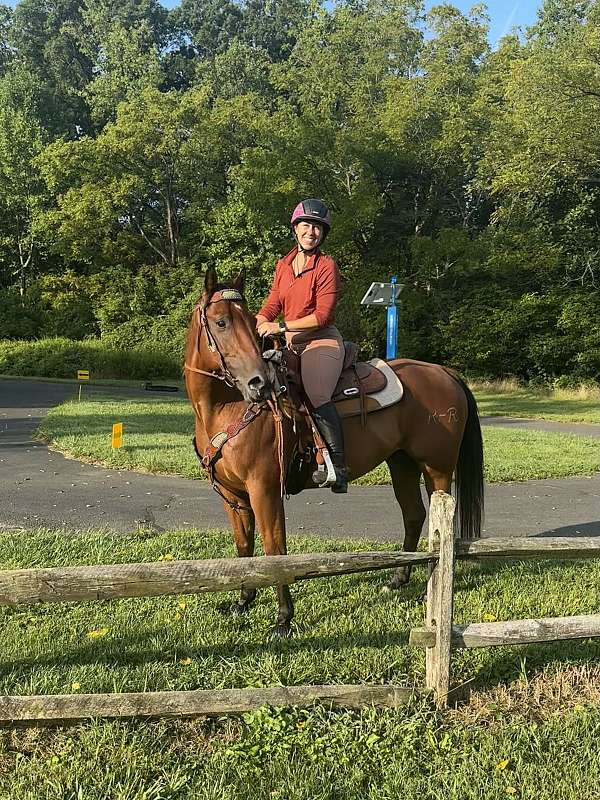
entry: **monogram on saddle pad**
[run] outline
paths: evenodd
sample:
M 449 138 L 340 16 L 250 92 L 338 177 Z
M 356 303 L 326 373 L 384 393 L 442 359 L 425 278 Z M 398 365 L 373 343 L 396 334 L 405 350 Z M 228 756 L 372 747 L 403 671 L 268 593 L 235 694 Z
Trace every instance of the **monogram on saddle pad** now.
M 357 362 L 358 346 L 351 342 L 345 342 L 345 357 L 342 371 L 332 397 L 342 418 L 361 415 L 364 421 L 366 414 L 388 407 L 400 401 L 403 395 L 403 387 L 397 375 L 385 361 L 377 358 L 364 362 Z M 281 360 L 286 369 L 288 381 L 303 396 L 300 367 L 300 353 L 293 343 L 291 348 L 280 351 L 282 355 Z

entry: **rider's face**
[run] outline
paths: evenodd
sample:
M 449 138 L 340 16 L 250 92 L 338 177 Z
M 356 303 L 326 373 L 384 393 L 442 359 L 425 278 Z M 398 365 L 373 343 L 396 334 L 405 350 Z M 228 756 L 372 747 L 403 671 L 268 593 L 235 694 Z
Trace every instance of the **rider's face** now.
M 316 247 L 321 243 L 323 236 L 323 229 L 320 224 L 303 221 L 296 225 L 296 235 L 299 242 L 303 249 L 308 250 L 314 249 Z

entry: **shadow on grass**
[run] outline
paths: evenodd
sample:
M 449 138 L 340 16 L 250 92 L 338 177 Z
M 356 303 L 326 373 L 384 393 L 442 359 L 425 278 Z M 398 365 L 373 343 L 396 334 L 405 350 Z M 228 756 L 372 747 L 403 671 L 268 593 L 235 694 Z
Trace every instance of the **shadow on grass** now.
M 269 627 L 264 631 L 265 639 L 261 642 L 224 643 L 199 647 L 186 646 L 183 642 L 173 644 L 168 650 L 160 648 L 149 649 L 143 645 L 150 637 L 157 637 L 164 633 L 164 628 L 155 626 L 139 634 L 115 637 L 100 652 L 97 644 L 87 644 L 69 649 L 65 656 L 43 655 L 2 662 L 0 666 L 0 678 L 6 678 L 29 669 L 91 665 L 136 666 L 154 663 L 171 664 L 186 656 L 198 659 L 227 659 L 266 655 L 293 655 L 307 650 L 313 653 L 321 651 L 408 645 L 409 628 L 401 630 L 394 634 L 345 635 L 313 636 L 296 633 L 290 638 L 277 640 L 269 638 Z M 239 630 L 253 626 L 247 617 L 247 623 L 239 625 Z

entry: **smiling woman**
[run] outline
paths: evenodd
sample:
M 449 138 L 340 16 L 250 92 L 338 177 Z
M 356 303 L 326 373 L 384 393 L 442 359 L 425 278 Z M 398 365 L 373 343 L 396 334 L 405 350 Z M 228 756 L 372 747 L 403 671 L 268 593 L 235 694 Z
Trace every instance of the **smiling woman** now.
M 297 245 L 277 264 L 270 295 L 256 317 L 258 334 L 262 336 L 285 333 L 288 346 L 300 356 L 303 387 L 311 407 L 312 417 L 327 445 L 335 471 L 335 479 L 319 485 L 331 485 L 332 492 L 347 493 L 348 477 L 342 424 L 332 397 L 343 367 L 345 347 L 342 337 L 334 323 L 336 306 L 341 293 L 341 279 L 337 263 L 319 249 L 331 229 L 331 215 L 326 205 L 320 199 L 312 198 L 299 202 L 291 216 L 291 230 Z M 281 315 L 282 319 L 278 324 L 275 319 Z

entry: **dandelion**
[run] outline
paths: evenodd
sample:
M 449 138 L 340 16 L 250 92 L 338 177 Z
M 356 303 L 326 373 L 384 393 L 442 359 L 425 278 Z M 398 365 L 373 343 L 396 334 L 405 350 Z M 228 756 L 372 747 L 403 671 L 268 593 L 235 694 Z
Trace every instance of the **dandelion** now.
M 507 786 L 505 789 L 505 793 L 509 794 L 509 795 L 513 796 L 517 794 L 517 790 L 515 787 L 511 786 Z
M 579 703 L 574 706 L 574 711 L 578 713 L 584 712 L 585 708 L 581 703 L 580 705 Z
M 496 766 L 497 771 L 503 771 L 508 767 L 510 763 L 510 759 L 503 759 L 505 760 L 501 760 Z
M 184 601 L 179 601 L 177 605 L 178 608 L 182 610 L 185 610 L 187 606 L 186 602 Z
M 173 561 L 174 557 L 172 553 L 166 553 L 162 555 L 161 555 L 158 560 L 161 561 Z
M 102 628 L 98 629 L 92 630 L 87 633 L 88 638 L 92 639 L 96 639 L 101 638 L 107 635 L 109 631 L 109 628 Z
M 192 663 L 192 659 L 190 657 L 186 657 L 186 658 L 180 660 L 179 664 L 186 666 L 190 665 Z
M 490 613 L 485 613 L 483 616 L 483 621 L 486 622 L 492 622 L 497 621 L 497 617 L 494 615 Z
M 71 690 L 73 691 L 77 691 L 81 688 L 81 684 L 78 682 L 73 682 L 71 685 Z

